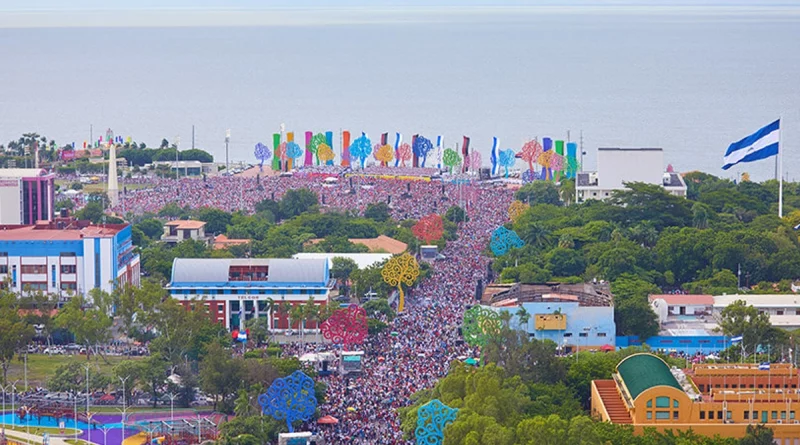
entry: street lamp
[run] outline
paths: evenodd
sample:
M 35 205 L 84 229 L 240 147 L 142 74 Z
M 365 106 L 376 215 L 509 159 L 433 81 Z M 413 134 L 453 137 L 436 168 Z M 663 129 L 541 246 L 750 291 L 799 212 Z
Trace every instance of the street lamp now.
M 90 367 L 88 364 L 83 367 L 86 369 L 86 395 L 85 393 L 86 401 L 86 415 L 87 425 L 89 422 L 89 414 L 90 416 L 89 408 L 90 404 L 89 391 L 89 371 Z M 87 349 L 87 353 L 88 355 L 88 351 Z
M 11 384 L 12 392 L 12 430 L 14 429 L 15 425 L 15 406 L 14 408 L 15 403 L 15 399 L 16 385 L 19 381 L 18 379 Z
M 227 128 L 226 133 L 225 139 L 226 161 L 226 174 L 230 174 L 229 165 L 229 145 L 231 134 L 231 130 Z
M 126 393 L 125 386 L 127 379 L 131 376 L 129 375 L 124 378 L 118 377 L 122 384 L 123 391 L 122 396 L 122 405 L 123 407 L 121 411 L 122 417 L 121 423 L 122 425 L 122 439 L 124 442 L 125 436 L 125 424 L 127 408 L 126 407 Z
M 177 396 L 178 398 L 178 395 L 173 393 L 169 393 L 168 396 L 170 398 L 171 404 L 170 410 L 171 418 L 171 428 L 173 423 L 174 425 L 174 401 Z
M 26 407 L 28 406 L 23 406 L 23 409 L 26 413 L 26 429 L 28 436 L 30 433 L 30 428 L 29 430 L 30 422 L 30 408 Z
M 104 445 L 107 445 L 107 434 L 110 429 L 110 427 L 103 425 L 101 428 L 104 438 Z M 124 428 L 123 430 L 123 436 L 124 434 Z
M 3 397 L 2 401 L 2 405 L 3 413 L 5 413 L 5 399 L 7 390 L 7 386 L 0 385 L 0 390 L 2 390 L 2 397 Z M 2 428 L 2 434 L 4 438 L 5 436 L 5 421 L 3 421 Z

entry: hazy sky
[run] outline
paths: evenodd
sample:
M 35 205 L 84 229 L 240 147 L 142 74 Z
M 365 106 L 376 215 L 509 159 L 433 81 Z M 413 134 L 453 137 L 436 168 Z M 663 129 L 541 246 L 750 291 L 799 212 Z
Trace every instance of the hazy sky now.
M 0 0 L 0 28 L 95 27 L 164 27 L 187 26 L 292 26 L 459 21 L 484 17 L 488 14 L 511 14 L 518 17 L 528 13 L 642 13 L 679 14 L 688 9 L 710 17 L 724 13 L 746 17 L 754 11 L 770 14 L 777 18 L 800 15 L 800 0 L 503 0 L 499 1 L 485 0 Z

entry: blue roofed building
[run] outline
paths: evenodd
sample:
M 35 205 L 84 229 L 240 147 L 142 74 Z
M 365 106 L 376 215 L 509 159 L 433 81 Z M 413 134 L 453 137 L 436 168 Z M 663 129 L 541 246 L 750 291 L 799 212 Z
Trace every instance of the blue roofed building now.
M 320 308 L 328 304 L 335 281 L 331 278 L 328 261 L 324 259 L 200 259 L 176 258 L 173 263 L 172 279 L 168 287 L 171 296 L 188 308 L 200 303 L 206 308 L 212 321 L 222 324 L 229 330 L 241 329 L 247 319 L 266 318 L 272 331 L 290 329 L 288 313 L 278 310 L 276 305 L 305 305 L 311 298 Z M 306 322 L 305 329 L 316 329 L 316 322 Z M 292 328 L 299 327 L 299 322 L 292 320 Z
M 588 283 L 574 284 L 547 283 L 542 284 L 515 284 L 490 285 L 483 291 L 482 304 L 491 306 L 498 311 L 508 311 L 514 316 L 510 322 L 510 327 L 525 330 L 531 339 L 550 340 L 556 343 L 561 351 L 569 353 L 581 350 L 598 350 L 616 348 L 616 330 L 611 293 L 606 286 Z M 529 317 L 528 322 L 521 322 L 519 315 L 521 307 Z

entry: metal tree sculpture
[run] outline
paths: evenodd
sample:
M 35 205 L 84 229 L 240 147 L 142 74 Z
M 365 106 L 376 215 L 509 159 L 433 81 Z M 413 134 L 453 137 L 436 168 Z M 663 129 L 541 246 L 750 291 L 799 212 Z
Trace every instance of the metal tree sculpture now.
M 296 160 L 303 156 L 303 152 L 302 148 L 298 144 L 293 141 L 291 141 L 286 144 L 286 157 L 291 159 L 294 165 L 298 161 Z
M 481 155 L 479 151 L 473 151 L 464 159 L 464 163 L 467 168 L 477 170 L 481 167 Z
M 458 153 L 452 148 L 449 148 L 444 151 L 443 158 L 443 163 L 450 168 L 451 175 L 454 167 L 460 164 L 462 160 Z
M 332 148 L 324 142 L 318 145 L 316 154 L 318 159 L 321 163 L 326 164 L 331 161 L 335 158 L 335 154 Z
M 516 161 L 516 159 L 514 151 L 510 149 L 500 151 L 499 159 L 499 163 L 505 170 L 505 177 L 508 177 L 509 173 L 509 168 L 513 167 Z
M 387 144 L 382 145 L 376 144 L 374 155 L 375 159 L 379 161 L 382 166 L 388 166 L 390 162 L 394 159 L 394 150 L 392 146 Z
M 501 330 L 502 323 L 498 313 L 490 309 L 485 308 L 479 305 L 477 305 L 464 312 L 462 327 L 462 334 L 465 342 L 471 346 L 485 346 L 488 340 L 497 335 Z
M 420 219 L 412 228 L 412 232 L 419 240 L 429 243 L 441 239 L 444 233 L 443 220 L 441 216 L 437 214 L 431 214 Z
M 312 137 L 309 145 L 308 149 L 315 157 L 316 164 L 319 165 L 321 160 L 319 153 L 319 148 L 321 144 L 326 144 L 326 138 L 324 134 L 318 133 Z
M 508 211 L 508 215 L 510 220 L 515 224 L 519 218 L 530 206 L 518 200 L 514 200 L 510 205 Z
M 561 172 L 564 168 L 564 157 L 557 153 L 552 153 L 550 161 L 550 169 L 554 172 Z
M 447 406 L 437 399 L 433 399 L 418 409 L 417 414 L 418 419 L 415 434 L 417 441 L 417 445 L 440 445 L 443 443 L 445 427 L 456 420 L 458 409 Z
M 429 153 L 433 148 L 432 142 L 428 139 L 422 136 L 417 136 L 414 141 L 414 144 L 412 148 L 414 154 L 416 154 L 421 160 L 421 167 L 425 168 L 425 162 Z
M 492 234 L 490 244 L 492 252 L 497 256 L 501 256 L 508 252 L 511 248 L 520 248 L 524 246 L 524 242 L 515 231 L 507 229 L 503 226 L 499 226 Z
M 363 170 L 366 158 L 371 154 L 372 150 L 371 141 L 363 134 L 354 141 L 351 145 L 349 150 L 351 157 L 357 157 L 360 161 L 361 167 Z
M 401 163 L 400 167 L 406 167 L 406 161 L 412 160 L 412 151 L 411 146 L 407 143 L 403 143 L 398 147 L 397 154 L 397 158 Z
M 280 163 L 285 167 L 287 164 L 287 144 L 288 143 L 284 142 L 279 144 L 275 151 L 274 155 L 280 159 Z
M 531 170 L 526 170 L 522 173 L 522 177 L 521 177 L 523 184 L 526 184 L 532 182 L 537 179 L 536 178 L 536 174 Z
M 320 329 L 324 338 L 336 344 L 342 344 L 346 351 L 350 345 L 363 343 L 368 331 L 368 320 L 366 312 L 363 308 L 356 305 L 349 305 L 348 307 L 336 310 L 331 317 L 321 324 Z
M 314 381 L 299 370 L 286 377 L 275 379 L 269 389 L 263 394 L 258 397 L 258 402 L 262 409 L 262 414 L 270 416 L 279 421 L 286 421 L 290 433 L 294 431 L 292 423 L 299 420 L 308 421 L 313 417 L 317 404 L 315 396 Z
M 571 178 L 575 178 L 577 174 L 581 168 L 580 162 L 574 157 L 567 157 L 566 174 Z
M 543 169 L 543 178 L 548 180 L 551 179 L 551 175 L 550 164 L 552 157 L 554 153 L 551 149 L 543 152 L 538 158 L 537 161 Z
M 529 169 L 531 171 L 533 171 L 533 164 L 537 162 L 538 158 L 544 150 L 541 145 L 537 140 L 532 140 L 525 143 L 522 147 L 522 149 L 518 156 L 523 160 L 528 163 Z
M 256 158 L 260 161 L 259 168 L 260 171 L 263 171 L 263 163 L 273 156 L 270 148 L 260 142 L 255 145 L 254 154 Z
M 404 294 L 402 285 L 410 286 L 414 284 L 419 275 L 419 265 L 414 257 L 407 253 L 402 255 L 392 257 L 383 268 L 381 272 L 382 278 L 388 285 L 397 287 L 399 293 L 398 312 L 402 312 L 404 308 Z

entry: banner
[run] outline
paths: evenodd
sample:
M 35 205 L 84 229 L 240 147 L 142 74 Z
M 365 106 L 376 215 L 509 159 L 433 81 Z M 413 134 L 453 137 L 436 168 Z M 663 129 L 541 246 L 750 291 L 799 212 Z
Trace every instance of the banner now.
M 469 154 L 469 150 L 470 138 L 466 136 L 463 136 L 462 154 L 462 158 L 464 161 L 461 171 L 465 173 L 469 171 L 469 162 L 467 162 Z
M 281 133 L 273 133 L 273 150 L 272 171 L 281 171 L 281 162 L 279 154 L 279 147 L 281 143 Z
M 350 145 L 350 132 L 346 130 L 342 132 L 342 143 L 341 166 L 347 167 L 351 166 L 349 149 Z
M 412 167 L 416 168 L 419 167 L 419 158 L 418 154 L 414 150 L 412 161 Z M 416 140 L 418 136 L 417 134 L 416 134 L 412 136 L 412 142 L 411 146 L 414 147 L 415 145 Z
M 305 159 L 304 166 L 313 166 L 313 155 L 310 148 L 311 144 L 311 141 L 313 134 L 311 131 L 305 131 Z
M 334 145 L 333 144 L 333 132 L 331 131 L 326 131 L 325 134 L 326 143 L 331 149 L 334 153 L 335 155 L 335 150 L 333 150 Z M 335 160 L 331 159 L 326 162 L 326 165 L 334 165 L 334 161 Z

